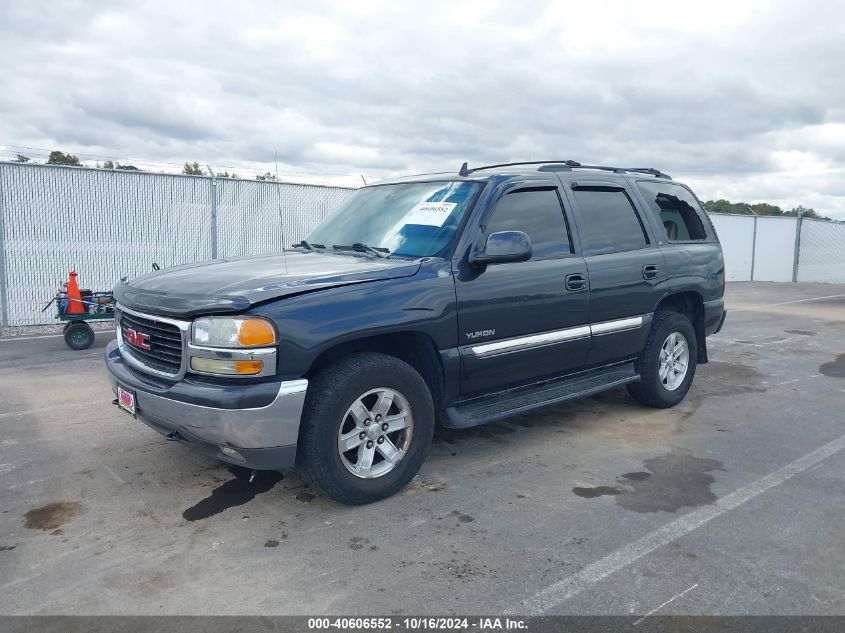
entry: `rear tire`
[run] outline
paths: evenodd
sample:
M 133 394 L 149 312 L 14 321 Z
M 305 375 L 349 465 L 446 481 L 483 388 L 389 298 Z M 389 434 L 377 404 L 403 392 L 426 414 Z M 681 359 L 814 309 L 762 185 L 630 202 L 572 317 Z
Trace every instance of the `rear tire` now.
M 428 451 L 434 431 L 434 405 L 426 382 L 410 365 L 394 357 L 376 353 L 356 353 L 335 362 L 319 372 L 309 383 L 298 444 L 298 464 L 308 480 L 318 491 L 344 504 L 365 504 L 385 498 L 401 490 L 418 472 Z
M 74 350 L 79 351 L 90 348 L 93 343 L 95 338 L 95 334 L 92 328 L 86 322 L 74 322 L 65 326 L 64 333 L 64 339 L 68 347 Z
M 697 361 L 697 341 L 694 327 L 686 315 L 675 312 L 656 312 L 644 349 L 635 364 L 642 380 L 627 385 L 628 392 L 640 404 L 656 408 L 669 408 L 681 402 L 686 395 L 694 378 Z

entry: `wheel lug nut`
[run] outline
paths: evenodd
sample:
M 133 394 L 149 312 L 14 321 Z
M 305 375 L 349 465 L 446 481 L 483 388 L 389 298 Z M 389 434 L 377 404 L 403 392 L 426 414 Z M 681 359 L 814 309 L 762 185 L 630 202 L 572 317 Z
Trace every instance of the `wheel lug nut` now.
M 389 427 L 390 426 L 386 423 L 383 423 L 382 425 L 382 429 L 383 431 L 387 431 Z
M 364 423 L 364 426 L 368 426 L 373 422 L 369 419 L 366 419 Z
M 378 414 L 375 419 L 376 419 L 377 422 L 380 422 L 382 418 L 382 415 Z
M 366 447 L 368 448 L 368 449 L 373 447 L 373 443 L 370 439 L 370 441 L 367 441 Z
M 377 443 L 379 444 L 383 444 L 384 440 L 384 437 L 382 436 L 378 438 Z
M 366 434 L 365 432 L 361 432 L 359 435 L 359 439 L 364 440 L 366 438 Z

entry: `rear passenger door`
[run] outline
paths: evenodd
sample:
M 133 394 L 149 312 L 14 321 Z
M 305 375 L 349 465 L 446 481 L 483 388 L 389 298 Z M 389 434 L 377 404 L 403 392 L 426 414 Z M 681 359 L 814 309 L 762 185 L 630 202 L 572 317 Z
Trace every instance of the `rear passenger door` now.
M 705 303 L 719 308 L 705 310 L 704 330 L 711 333 L 718 326 L 723 306 L 724 276 L 724 262 L 721 250 L 711 223 L 700 203 L 688 188 L 678 183 L 652 179 L 636 181 L 637 190 L 654 220 L 654 230 L 657 234 L 657 242 L 663 253 L 667 264 L 667 279 L 669 290 L 673 293 L 691 290 L 700 293 Z
M 647 222 L 635 206 L 634 198 L 623 182 L 584 181 L 572 183 L 567 193 L 576 209 L 576 219 L 590 284 L 590 320 L 592 335 L 586 365 L 595 366 L 623 360 L 636 356 L 643 346 L 650 326 L 653 310 L 667 290 L 665 261 Z

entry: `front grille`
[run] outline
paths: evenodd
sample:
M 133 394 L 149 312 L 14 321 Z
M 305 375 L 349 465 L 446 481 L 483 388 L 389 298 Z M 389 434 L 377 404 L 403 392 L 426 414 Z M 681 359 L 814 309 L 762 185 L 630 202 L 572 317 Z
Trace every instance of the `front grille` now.
M 167 374 L 178 375 L 181 370 L 183 354 L 183 343 L 181 329 L 173 324 L 142 317 L 121 311 L 120 320 L 120 330 L 124 342 L 123 349 L 136 360 L 153 370 Z M 150 350 L 142 349 L 128 343 L 129 338 L 126 332 L 130 329 L 149 336 L 146 342 L 149 346 Z

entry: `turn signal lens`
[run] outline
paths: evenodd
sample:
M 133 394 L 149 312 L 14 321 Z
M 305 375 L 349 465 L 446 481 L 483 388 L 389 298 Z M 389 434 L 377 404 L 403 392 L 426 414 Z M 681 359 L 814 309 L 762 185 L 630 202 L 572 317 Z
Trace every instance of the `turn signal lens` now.
M 246 346 L 271 345 L 275 343 L 275 332 L 272 326 L 266 321 L 259 319 L 247 319 L 242 322 L 239 334 L 239 345 Z
M 251 375 L 260 373 L 263 368 L 263 361 L 236 361 L 235 365 L 238 374 L 245 375 Z
M 263 369 L 264 365 L 263 361 L 258 360 L 242 361 L 224 360 L 198 357 L 191 358 L 191 368 L 195 371 L 211 374 L 226 375 L 252 375 L 259 374 Z

